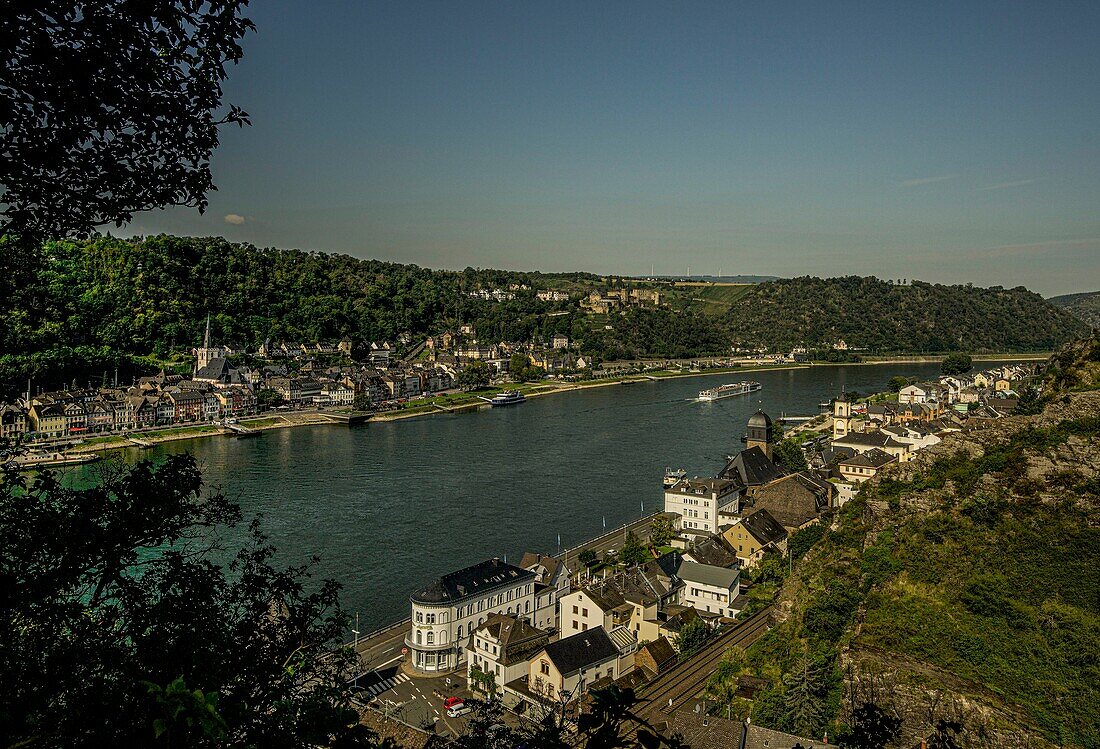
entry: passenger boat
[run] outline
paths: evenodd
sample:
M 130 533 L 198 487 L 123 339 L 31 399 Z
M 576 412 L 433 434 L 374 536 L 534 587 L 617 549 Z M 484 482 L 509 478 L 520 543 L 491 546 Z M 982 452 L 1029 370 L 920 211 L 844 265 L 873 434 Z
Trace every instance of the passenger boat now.
M 742 382 L 726 384 L 713 388 L 700 391 L 698 399 L 701 401 L 713 401 L 723 398 L 746 394 L 758 391 L 762 389 L 762 385 L 754 381 L 742 381 Z
M 28 470 L 36 468 L 54 467 L 70 465 L 79 465 L 94 462 L 100 460 L 101 456 L 95 453 L 67 454 L 55 451 L 45 452 L 34 451 L 14 457 L 13 461 L 16 467 L 22 470 Z
M 511 390 L 509 391 L 504 391 L 490 399 L 490 403 L 492 407 L 499 407 L 513 405 L 525 402 L 526 398 L 523 394 L 518 391 Z

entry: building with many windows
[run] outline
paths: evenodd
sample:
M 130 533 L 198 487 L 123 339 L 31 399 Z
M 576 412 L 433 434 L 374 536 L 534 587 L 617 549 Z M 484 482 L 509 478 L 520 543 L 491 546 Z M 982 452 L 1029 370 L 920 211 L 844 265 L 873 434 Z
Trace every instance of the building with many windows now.
M 718 532 L 719 525 L 719 511 L 736 513 L 741 492 L 740 487 L 736 482 L 721 478 L 696 478 L 681 480 L 664 490 L 664 511 L 682 516 L 681 528 L 683 532 L 710 535 Z
M 415 670 L 423 672 L 450 671 L 465 661 L 465 647 L 474 630 L 495 613 L 518 617 L 533 617 L 536 606 L 535 593 L 536 573 L 509 564 L 496 557 L 442 576 L 411 596 L 411 625 L 405 643 L 409 650 L 409 662 Z

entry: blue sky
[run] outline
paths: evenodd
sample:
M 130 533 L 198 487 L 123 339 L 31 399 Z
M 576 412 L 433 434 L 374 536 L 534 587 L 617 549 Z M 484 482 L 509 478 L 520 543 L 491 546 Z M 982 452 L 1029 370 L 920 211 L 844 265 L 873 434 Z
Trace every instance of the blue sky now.
M 429 266 L 643 273 L 850 274 L 1029 287 L 1047 295 L 1100 287 L 1100 3 L 881 3 L 409 2 L 256 0 L 248 12 L 258 26 L 226 85 L 226 99 L 251 113 L 254 127 L 226 132 L 214 161 L 216 191 L 206 216 L 182 208 L 140 215 L 130 233 L 216 234 L 261 245 L 333 251 Z

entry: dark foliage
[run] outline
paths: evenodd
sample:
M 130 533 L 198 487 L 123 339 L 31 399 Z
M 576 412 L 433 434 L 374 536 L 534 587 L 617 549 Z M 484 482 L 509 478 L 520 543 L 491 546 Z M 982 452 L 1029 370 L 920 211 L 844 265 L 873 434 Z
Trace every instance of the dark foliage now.
M 0 735 L 5 745 L 26 743 L 42 747 L 147 746 L 159 741 L 174 747 L 241 746 L 374 746 L 374 736 L 361 727 L 343 689 L 352 654 L 338 645 L 348 620 L 338 605 L 336 583 L 309 584 L 309 568 L 279 569 L 272 564 L 273 549 L 253 524 L 251 542 L 223 566 L 205 541 L 212 528 L 239 520 L 239 508 L 217 493 L 203 493 L 200 474 L 191 456 L 171 456 L 159 467 L 146 462 L 127 469 L 108 469 L 97 487 L 71 490 L 47 472 L 29 480 L 8 467 L 0 480 L 0 713 Z
M 941 285 L 916 282 L 902 287 L 874 278 L 852 276 L 828 279 L 806 277 L 779 280 L 757 285 L 731 305 L 726 324 L 736 341 L 747 345 L 829 347 L 839 339 L 872 352 L 921 352 L 1049 350 L 1074 337 L 1088 333 L 1085 324 L 1022 287 L 1012 289 Z
M 865 702 L 854 710 L 852 724 L 837 737 L 837 743 L 844 749 L 883 749 L 898 736 L 902 723 L 901 719 L 888 713 L 884 709 L 872 702 Z
M 2 231 L 33 240 L 87 234 L 98 225 L 129 222 L 134 212 L 176 204 L 204 209 L 212 182 L 209 159 L 218 142 L 219 125 L 247 123 L 247 115 L 235 106 L 220 114 L 226 66 L 242 58 L 241 39 L 254 25 L 241 14 L 248 0 L 133 2 L 129 0 L 43 0 L 33 3 L 8 3 L 0 17 L 0 45 L 4 63 L 0 73 L 0 204 L 4 204 Z
M 956 375 L 963 374 L 970 371 L 973 365 L 971 357 L 963 352 L 956 352 L 945 357 L 941 363 L 941 370 L 944 375 Z

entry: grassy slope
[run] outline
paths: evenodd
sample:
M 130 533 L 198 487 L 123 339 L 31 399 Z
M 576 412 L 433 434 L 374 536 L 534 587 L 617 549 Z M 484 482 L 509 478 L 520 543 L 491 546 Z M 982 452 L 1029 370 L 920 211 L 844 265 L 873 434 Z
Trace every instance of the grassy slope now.
M 845 507 L 837 524 L 800 564 L 779 599 L 786 619 L 749 651 L 748 670 L 770 678 L 775 686 L 753 706 L 756 722 L 791 731 L 793 725 L 783 680 L 810 658 L 828 664 L 832 675 L 820 700 L 819 729 L 845 720 L 852 705 L 870 696 L 903 719 L 904 741 L 912 743 L 931 731 L 932 715 L 962 719 L 969 739 L 991 734 L 1001 746 L 1023 746 L 1038 735 L 1053 743 L 1100 747 L 1100 577 L 1096 573 L 1100 556 L 1100 391 L 1057 396 L 1041 417 L 1018 417 L 978 433 L 953 437 L 867 487 Z

